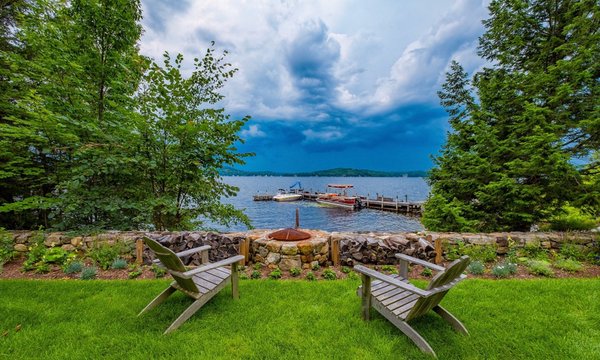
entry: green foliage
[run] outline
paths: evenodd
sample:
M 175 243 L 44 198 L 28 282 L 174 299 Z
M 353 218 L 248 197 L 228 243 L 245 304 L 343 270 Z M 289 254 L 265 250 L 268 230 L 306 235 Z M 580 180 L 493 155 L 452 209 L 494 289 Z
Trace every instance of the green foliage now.
M 258 270 L 253 270 L 251 274 L 251 278 L 254 279 L 260 279 L 262 276 L 261 272 Z
M 469 256 L 474 260 L 479 260 L 486 263 L 493 262 L 496 260 L 496 247 L 492 245 L 469 245 L 464 248 L 464 254 Z
M 110 267 L 110 268 L 115 269 L 123 269 L 127 268 L 127 264 L 128 265 L 126 260 L 121 258 L 116 258 L 112 263 Z
M 427 277 L 431 277 L 433 275 L 433 271 L 430 268 L 424 267 L 422 271 L 421 270 L 421 275 Z
M 80 279 L 83 280 L 92 280 L 96 278 L 97 274 L 97 268 L 92 266 L 93 267 L 85 267 L 81 270 Z
M 443 149 L 434 160 L 435 166 L 430 173 L 431 193 L 425 205 L 423 223 L 428 229 L 442 231 L 484 231 L 529 230 L 531 225 L 555 217 L 568 202 L 595 209 L 596 216 L 600 205 L 599 158 L 592 156 L 600 146 L 600 125 L 596 100 L 600 87 L 595 69 L 600 55 L 600 33 L 595 31 L 600 10 L 595 1 L 507 1 L 495 0 L 490 3 L 490 18 L 484 21 L 485 32 L 479 41 L 479 55 L 490 64 L 471 78 L 458 63 L 452 62 L 439 96 L 449 115 L 450 131 Z M 575 157 L 588 160 L 583 166 L 576 167 L 571 160 Z
M 554 275 L 554 273 L 552 270 L 549 262 L 544 260 L 532 260 L 527 263 L 527 265 L 528 271 L 532 274 L 536 275 L 540 275 L 550 277 Z
M 138 277 L 142 274 L 143 270 L 143 268 L 134 264 L 132 264 L 129 269 L 128 276 L 129 279 L 134 279 Z
M 248 280 L 249 278 L 248 274 L 245 272 L 240 272 L 239 274 L 239 278 L 242 280 Z
M 312 271 L 308 271 L 305 276 L 305 279 L 309 281 L 313 281 L 317 280 L 317 279 L 315 275 Z
M 141 150 L 144 172 L 149 181 L 150 201 L 153 226 L 158 230 L 187 228 L 197 224 L 199 216 L 228 225 L 233 222 L 241 222 L 249 226 L 249 219 L 231 205 L 222 203 L 220 198 L 234 196 L 238 189 L 222 182 L 218 170 L 225 165 L 243 164 L 243 158 L 251 154 L 239 154 L 235 152 L 235 144 L 243 141 L 237 134 L 249 118 L 234 120 L 216 105 L 225 97 L 218 92 L 237 70 L 223 60 L 227 52 L 220 56 L 216 56 L 214 49 L 210 47 L 201 59 L 194 59 L 193 70 L 187 78 L 182 75 L 183 55 L 179 54 L 173 59 L 166 51 L 163 57 L 162 67 L 152 61 L 144 79 L 142 90 L 138 97 L 138 109 L 143 119 L 138 130 L 142 137 Z
M 155 278 L 162 278 L 167 274 L 167 270 L 164 268 L 155 264 L 154 263 L 151 267 L 151 270 L 154 274 Z M 239 274 L 244 274 L 245 276 L 245 273 L 241 273 Z
M 319 270 L 321 267 L 319 263 L 318 262 L 314 262 L 314 263 L 311 267 L 312 270 L 315 271 Z
M 269 278 L 274 280 L 279 279 L 282 277 L 282 273 L 280 269 L 278 268 L 275 269 L 269 273 Z
M 258 262 L 253 264 L 253 269 L 256 270 L 260 270 L 262 269 L 264 265 L 262 263 Z
M 51 248 L 47 248 L 42 257 L 41 261 L 48 264 L 56 264 L 60 265 L 64 264 L 67 260 L 69 256 L 69 252 L 59 247 L 55 247 Z
M 353 280 L 358 280 L 359 278 L 359 277 L 357 273 L 353 271 L 353 272 L 348 273 L 348 279 Z
M 341 269 L 342 273 L 347 274 L 348 274 L 353 270 L 350 267 L 344 266 Z
M 482 262 L 477 260 L 474 260 L 468 265 L 467 270 L 468 272 L 474 275 L 481 275 L 485 272 L 485 267 Z
M 588 230 L 590 230 L 598 226 L 599 222 L 594 216 L 584 212 L 580 209 L 572 206 L 564 206 L 563 209 L 564 213 L 555 216 L 550 219 L 550 225 L 552 230 L 559 231 Z
M 327 280 L 333 280 L 337 279 L 337 274 L 332 269 L 326 268 L 328 269 L 324 269 L 322 273 L 322 277 Z
M 459 258 L 465 254 L 465 250 L 466 246 L 464 242 L 462 240 L 458 240 L 453 244 L 449 243 L 451 242 L 445 241 L 443 243 L 444 253 L 446 254 L 446 258 L 451 261 L 453 261 Z
M 99 267 L 104 270 L 107 270 L 119 256 L 121 247 L 120 243 L 111 244 L 105 243 L 96 243 L 91 250 L 87 251 L 87 255 L 90 259 L 94 260 Z
M 300 275 L 301 273 L 301 269 L 297 268 L 298 267 L 294 267 L 290 269 L 290 272 L 289 270 L 291 276 L 296 277 Z
M 554 267 L 570 272 L 578 272 L 582 270 L 583 270 L 583 264 L 580 262 L 572 258 L 561 258 L 556 261 L 553 265 Z
M 533 259 L 547 261 L 549 260 L 549 251 L 541 246 L 539 242 L 531 242 L 526 244 L 521 248 L 517 250 L 517 256 L 522 257 Z
M 581 246 L 575 244 L 569 243 L 563 243 L 560 248 L 560 256 L 569 259 L 579 260 L 583 260 L 587 257 L 586 256 L 582 250 Z
M 83 270 L 84 264 L 81 262 L 77 261 L 73 261 L 66 264 L 63 268 L 63 272 L 66 274 L 70 274 L 79 273 Z
M 13 242 L 12 237 L 5 229 L 0 227 L 0 266 L 7 262 L 11 260 L 15 255 L 14 246 Z
M 498 278 L 504 278 L 508 277 L 508 276 L 516 273 L 517 269 L 517 268 L 516 264 L 510 263 L 505 263 L 503 264 L 498 264 L 493 267 L 491 271 L 492 275 L 493 275 Z
M 392 265 L 383 265 L 381 268 L 382 271 L 387 273 L 390 274 L 398 274 L 398 270 L 397 270 L 396 266 Z M 351 269 L 348 269 L 348 273 L 350 270 Z
M 23 264 L 23 270 L 26 271 L 34 270 L 38 264 L 43 264 L 42 259 L 46 251 L 46 248 L 44 244 L 44 237 L 43 232 L 39 231 L 31 238 L 30 242 L 33 244 L 30 247 L 27 258 Z

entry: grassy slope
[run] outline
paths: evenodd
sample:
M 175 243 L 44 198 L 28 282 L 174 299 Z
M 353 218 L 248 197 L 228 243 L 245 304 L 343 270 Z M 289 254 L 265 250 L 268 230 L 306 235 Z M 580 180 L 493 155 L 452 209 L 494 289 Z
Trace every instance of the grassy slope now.
M 373 311 L 372 322 L 366 323 L 360 319 L 360 302 L 355 292 L 358 281 L 241 281 L 241 300 L 231 301 L 229 288 L 223 291 L 173 334 L 162 337 L 162 332 L 191 302 L 181 294 L 174 295 L 161 307 L 140 318 L 136 317 L 137 312 L 167 285 L 168 281 L 48 281 L 0 280 L 0 333 L 9 330 L 9 335 L 0 338 L 0 358 L 20 359 L 39 358 L 63 359 L 92 358 L 270 359 L 414 359 L 425 358 L 414 345 L 385 319 Z M 600 280 L 550 279 L 546 280 L 469 280 L 458 285 L 444 300 L 443 305 L 463 321 L 472 334 L 469 338 L 456 333 L 434 314 L 414 322 L 414 327 L 428 340 L 441 359 L 600 359 Z M 19 333 L 13 330 L 18 323 L 23 325 Z

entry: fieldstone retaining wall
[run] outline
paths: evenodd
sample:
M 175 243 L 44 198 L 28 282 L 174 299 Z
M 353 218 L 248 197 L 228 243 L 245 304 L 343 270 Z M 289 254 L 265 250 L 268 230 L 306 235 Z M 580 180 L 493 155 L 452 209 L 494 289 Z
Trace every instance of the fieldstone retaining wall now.
M 479 234 L 463 233 L 389 233 L 376 232 L 364 233 L 327 232 L 315 230 L 306 230 L 313 236 L 307 240 L 291 242 L 274 241 L 268 238 L 268 234 L 274 230 L 253 230 L 245 232 L 226 234 L 219 234 L 207 232 L 141 232 L 131 231 L 125 232 L 111 231 L 95 235 L 83 236 L 73 236 L 58 232 L 44 234 L 44 244 L 49 247 L 59 246 L 68 251 L 85 251 L 104 243 L 110 244 L 121 243 L 125 253 L 135 254 L 136 242 L 146 235 L 156 239 L 176 252 L 203 245 L 209 245 L 213 248 L 209 252 L 210 261 L 217 261 L 242 252 L 250 262 L 259 262 L 272 267 L 278 266 L 283 270 L 288 270 L 293 267 L 309 267 L 317 263 L 324 265 L 333 263 L 352 266 L 358 263 L 369 264 L 396 264 L 395 253 L 403 253 L 432 262 L 436 255 L 435 245 L 444 243 L 455 244 L 459 242 L 466 244 L 495 246 L 498 255 L 506 254 L 510 246 L 540 245 L 545 248 L 558 250 L 563 243 L 574 244 L 585 251 L 597 249 L 600 241 L 600 234 L 592 232 L 553 233 L 545 232 L 516 232 Z M 24 254 L 35 240 L 37 232 L 27 231 L 11 231 L 16 251 Z M 184 258 L 187 264 L 197 264 L 199 255 Z M 147 263 L 152 259 L 151 253 L 146 248 L 143 253 L 143 261 Z

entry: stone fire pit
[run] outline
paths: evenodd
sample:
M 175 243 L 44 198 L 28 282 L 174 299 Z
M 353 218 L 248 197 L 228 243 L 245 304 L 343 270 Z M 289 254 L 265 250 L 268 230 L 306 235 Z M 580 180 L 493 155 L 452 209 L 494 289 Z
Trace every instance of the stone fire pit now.
M 277 266 L 284 271 L 288 271 L 292 268 L 309 268 L 315 264 L 325 265 L 329 258 L 329 235 L 323 231 L 302 229 L 302 231 L 310 234 L 310 238 L 305 240 L 291 241 L 275 240 L 269 237 L 272 231 L 255 231 L 249 236 L 252 240 L 252 250 L 250 256 L 252 261 L 256 263 L 262 263 L 273 268 Z

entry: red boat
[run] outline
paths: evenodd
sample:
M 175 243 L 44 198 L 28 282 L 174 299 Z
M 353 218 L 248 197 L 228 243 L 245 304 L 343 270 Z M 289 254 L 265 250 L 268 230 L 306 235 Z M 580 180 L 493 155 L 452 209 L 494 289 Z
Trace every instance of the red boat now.
M 347 196 L 347 189 L 353 188 L 353 185 L 347 184 L 328 184 L 326 188 L 339 189 L 342 191 L 339 193 L 328 192 L 318 196 L 316 200 L 318 203 L 326 205 L 339 207 L 351 210 L 356 210 L 360 208 L 360 201 L 358 197 L 354 196 Z

